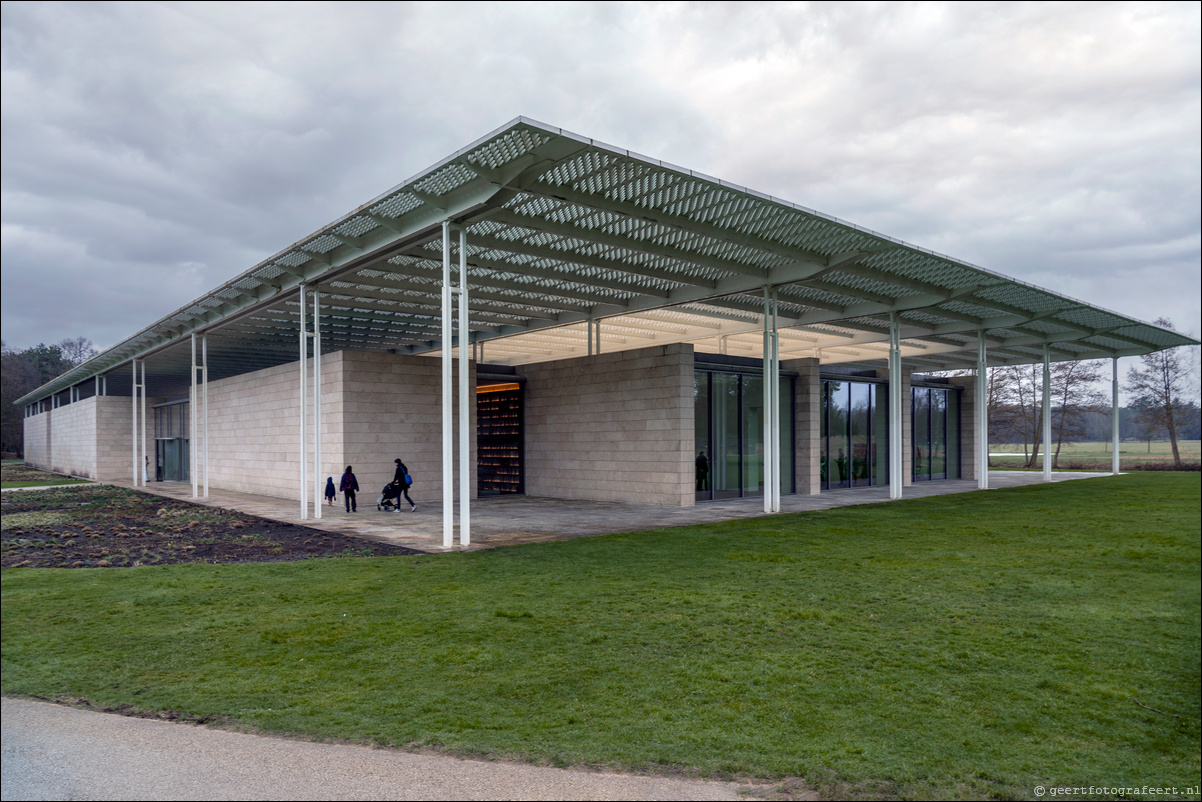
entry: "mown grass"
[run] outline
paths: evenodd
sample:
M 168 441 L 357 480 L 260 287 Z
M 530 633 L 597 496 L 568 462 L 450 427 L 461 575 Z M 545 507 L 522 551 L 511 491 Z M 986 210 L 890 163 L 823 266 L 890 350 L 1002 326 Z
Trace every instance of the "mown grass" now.
M 72 485 L 79 484 L 91 484 L 90 480 L 43 471 L 27 466 L 23 461 L 15 460 L 4 460 L 0 465 L 0 489 L 16 489 L 28 487 Z
M 10 570 L 3 573 L 3 692 L 232 718 L 240 727 L 533 761 L 774 778 L 803 775 L 833 795 L 914 798 L 1031 798 L 1035 785 L 1199 785 L 1200 487 L 1198 474 L 1139 474 L 492 550 L 432 556 L 278 564 L 87 570 Z
M 1167 441 L 1124 441 L 1120 443 L 1120 470 L 1173 470 L 1171 443 Z M 1060 450 L 1057 470 L 1085 470 L 1110 471 L 1112 464 L 1112 444 L 1108 442 L 1083 442 L 1066 444 Z M 993 469 L 1021 469 L 1025 463 L 1022 445 L 995 444 L 990 445 L 990 464 Z M 1202 440 L 1179 440 L 1178 449 L 1183 462 L 1197 471 L 1202 455 Z

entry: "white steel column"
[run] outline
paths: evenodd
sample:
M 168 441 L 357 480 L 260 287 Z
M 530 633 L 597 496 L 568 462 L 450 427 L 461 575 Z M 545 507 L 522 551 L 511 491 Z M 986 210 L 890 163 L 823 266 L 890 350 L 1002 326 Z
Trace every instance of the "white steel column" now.
M 594 320 L 591 318 L 587 320 L 587 338 L 588 342 L 587 347 L 587 355 L 592 357 L 594 349 Z
M 190 477 L 192 488 L 192 498 L 197 498 L 199 494 L 198 481 L 198 425 L 199 401 L 197 389 L 197 358 L 196 335 L 193 331 L 190 337 L 190 389 L 189 404 L 190 420 L 189 463 Z
M 1116 475 L 1120 473 L 1119 437 L 1120 433 L 1119 398 L 1118 357 L 1112 357 L 1112 473 Z
M 470 543 L 470 524 L 471 472 L 469 435 L 475 431 L 470 413 L 469 380 L 469 353 L 468 344 L 470 337 L 468 299 L 467 241 L 465 229 L 460 229 L 459 246 L 460 263 L 459 270 L 459 322 L 458 326 L 459 338 L 458 354 L 459 358 L 459 467 L 460 489 L 460 547 L 467 547 Z
M 131 392 L 132 413 L 131 430 L 131 444 L 132 478 L 134 488 L 139 485 L 138 442 L 137 426 L 138 422 L 138 406 L 137 402 L 138 390 L 138 370 L 137 359 L 131 360 L 132 369 Z M 53 409 L 53 398 L 51 406 Z
M 779 334 L 777 328 L 777 317 L 778 303 L 775 291 L 765 287 L 764 294 L 765 303 L 763 344 L 764 348 L 763 371 L 764 457 L 764 469 L 765 489 L 764 512 L 780 512 L 780 482 L 781 470 L 779 382 Z
M 452 356 L 451 253 L 451 234 L 449 221 L 443 221 L 443 263 L 441 339 L 442 374 L 442 477 L 443 499 L 443 549 L 453 547 L 454 510 L 453 497 L 454 492 L 453 453 L 452 374 Z
M 202 371 L 203 441 L 203 498 L 209 498 L 209 450 L 208 387 L 207 344 L 207 332 L 201 337 L 202 355 Z
M 772 397 L 774 429 L 773 447 L 774 451 L 773 474 L 773 512 L 781 512 L 781 463 L 783 451 L 781 444 L 781 410 L 779 345 L 780 347 L 779 322 L 779 305 L 778 292 L 774 287 L 772 301 L 772 322 L 773 340 L 772 347 L 773 369 L 772 379 L 773 383 Z
M 141 382 L 140 386 L 141 398 L 141 412 L 138 430 L 141 438 L 141 458 L 139 466 L 143 487 L 147 484 L 148 473 L 147 462 L 147 435 L 146 431 L 147 425 L 147 398 L 146 375 L 145 358 L 141 362 Z
M 889 372 L 889 455 L 890 499 L 902 498 L 903 493 L 903 460 L 902 403 L 902 369 L 900 349 L 900 327 L 895 313 L 891 313 L 890 328 Z
M 981 331 L 978 335 L 977 390 L 977 426 L 978 474 L 978 487 L 983 490 L 988 489 L 989 449 L 989 422 L 987 356 L 985 332 Z
M 1043 345 L 1043 378 L 1042 401 L 1043 481 L 1051 481 L 1051 472 L 1052 466 L 1051 453 L 1051 391 L 1049 346 Z
M 313 460 L 313 512 L 316 519 L 322 518 L 321 439 L 321 346 L 319 293 L 315 288 L 312 292 L 313 310 L 313 330 L 312 334 L 313 346 L 313 403 L 314 411 L 313 434 L 314 451 Z
M 301 520 L 307 519 L 308 511 L 307 501 L 306 452 L 306 433 L 307 347 L 306 316 L 307 297 L 305 283 L 300 283 L 299 288 L 299 317 L 298 334 L 299 374 L 299 490 L 300 516 Z

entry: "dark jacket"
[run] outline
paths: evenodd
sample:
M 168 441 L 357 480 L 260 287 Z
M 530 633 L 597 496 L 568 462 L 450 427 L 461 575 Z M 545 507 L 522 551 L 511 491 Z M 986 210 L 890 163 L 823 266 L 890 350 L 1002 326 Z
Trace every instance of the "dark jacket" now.
M 347 472 L 342 475 L 339 489 L 343 492 L 352 491 L 357 492 L 359 489 L 359 485 L 355 476 L 353 473 Z
M 406 476 L 408 472 L 407 468 L 402 461 L 397 466 L 394 476 L 393 483 L 404 489 L 407 489 L 412 485 L 406 481 Z

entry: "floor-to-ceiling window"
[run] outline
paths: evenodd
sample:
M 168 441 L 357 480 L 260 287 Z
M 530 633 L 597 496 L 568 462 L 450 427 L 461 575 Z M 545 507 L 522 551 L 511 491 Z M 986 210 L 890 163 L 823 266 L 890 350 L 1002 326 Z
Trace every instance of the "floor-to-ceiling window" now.
M 699 369 L 695 373 L 694 395 L 695 411 L 695 488 L 697 500 L 718 500 L 760 495 L 764 494 L 763 403 L 763 379 L 760 373 Z M 782 376 L 780 409 L 781 477 L 782 493 L 794 493 L 794 413 L 793 408 L 794 378 Z
M 190 477 L 189 466 L 190 455 L 189 449 L 190 405 L 187 400 L 163 403 L 155 406 L 154 411 L 155 461 L 155 481 L 188 481 Z
M 959 393 L 956 388 L 921 386 L 915 386 L 911 388 L 912 440 L 912 477 L 914 481 L 927 481 L 960 478 L 960 414 Z
M 822 408 L 820 424 L 820 486 L 822 490 L 882 485 L 888 483 L 887 434 L 888 422 L 886 385 L 874 382 L 834 379 L 823 379 L 822 384 Z

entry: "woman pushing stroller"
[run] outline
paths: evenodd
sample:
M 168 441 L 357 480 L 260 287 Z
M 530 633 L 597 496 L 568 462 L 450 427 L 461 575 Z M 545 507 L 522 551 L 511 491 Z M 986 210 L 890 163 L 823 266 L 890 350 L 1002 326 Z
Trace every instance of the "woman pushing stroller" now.
M 416 511 L 416 506 L 408 494 L 408 489 L 412 486 L 412 481 L 407 468 L 404 464 L 401 459 L 397 458 L 394 462 L 396 466 L 392 486 L 395 490 L 396 498 L 396 506 L 398 513 L 400 510 L 400 499 L 402 495 L 410 505 L 412 511 Z

